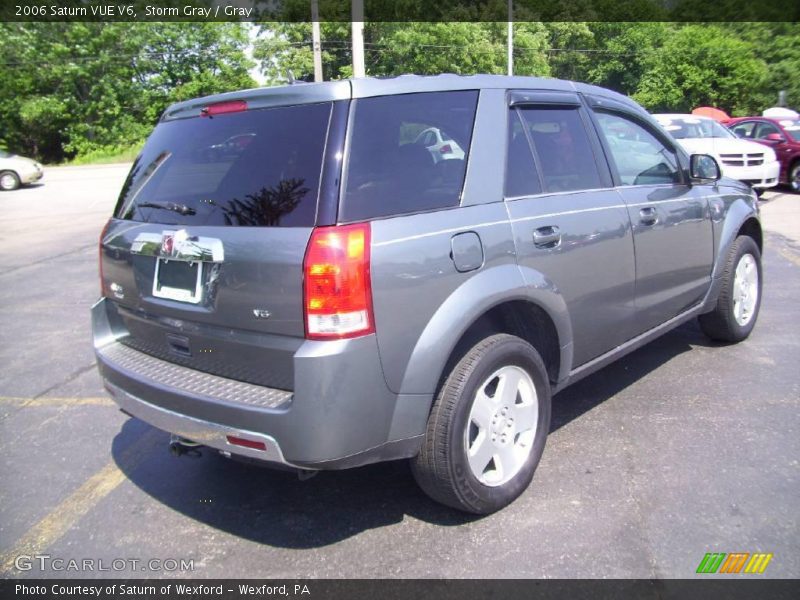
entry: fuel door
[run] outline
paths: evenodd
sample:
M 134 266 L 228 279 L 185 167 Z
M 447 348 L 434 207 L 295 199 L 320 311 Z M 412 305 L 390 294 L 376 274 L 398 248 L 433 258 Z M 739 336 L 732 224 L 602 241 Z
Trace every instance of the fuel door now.
M 479 269 L 483 265 L 484 259 L 484 254 L 482 244 L 478 234 L 470 231 L 457 234 L 451 238 L 451 257 L 458 272 L 467 272 Z

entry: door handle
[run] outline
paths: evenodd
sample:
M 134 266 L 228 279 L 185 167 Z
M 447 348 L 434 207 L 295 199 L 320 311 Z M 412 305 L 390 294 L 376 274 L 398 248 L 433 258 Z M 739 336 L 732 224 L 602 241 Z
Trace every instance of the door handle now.
M 650 226 L 656 224 L 658 220 L 657 212 L 655 207 L 645 207 L 640 210 L 640 222 L 644 225 Z
M 535 229 L 533 233 L 533 239 L 535 247 L 544 248 L 552 248 L 557 246 L 560 242 L 561 236 L 559 228 L 556 226 L 546 226 Z

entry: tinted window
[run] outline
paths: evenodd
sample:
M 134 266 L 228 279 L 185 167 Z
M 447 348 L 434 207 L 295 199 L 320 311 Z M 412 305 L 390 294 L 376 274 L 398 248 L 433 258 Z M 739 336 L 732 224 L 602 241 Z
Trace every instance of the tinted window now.
M 732 131 L 738 136 L 742 138 L 752 138 L 754 133 L 756 122 L 752 121 L 745 122 L 739 123 L 732 127 Z
M 622 185 L 639 185 L 673 183 L 680 182 L 680 172 L 675 154 L 645 128 L 633 121 L 615 114 L 598 113 L 597 118 L 602 132 L 617 168 Z
M 116 217 L 138 221 L 185 225 L 274 226 L 314 226 L 321 164 L 331 106 L 327 103 L 256 110 L 164 122 L 158 125 L 135 162 L 122 191 L 116 212 Z
M 602 186 L 587 133 L 577 107 L 531 107 L 518 110 L 521 116 L 533 143 L 541 174 L 544 191 L 549 192 L 569 191 L 598 188 Z
M 541 193 L 541 187 L 538 175 L 535 168 L 532 152 L 523 128 L 523 123 L 516 110 L 512 109 L 509 116 L 506 176 L 505 193 L 507 197 L 526 196 Z
M 426 93 L 359 99 L 355 104 L 352 127 L 346 187 L 340 210 L 340 221 L 356 221 L 376 217 L 416 212 L 458 205 L 463 185 L 478 95 L 475 91 Z M 447 141 L 438 145 L 437 137 Z

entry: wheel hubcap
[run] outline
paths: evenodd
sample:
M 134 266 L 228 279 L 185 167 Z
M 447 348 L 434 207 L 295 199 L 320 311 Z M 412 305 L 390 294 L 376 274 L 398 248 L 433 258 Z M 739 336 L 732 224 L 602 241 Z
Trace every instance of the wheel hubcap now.
M 0 178 L 0 188 L 7 190 L 13 189 L 15 185 L 15 181 L 12 175 L 5 175 Z
M 745 326 L 752 320 L 758 298 L 758 271 L 755 259 L 751 254 L 744 254 L 740 259 L 736 267 L 733 285 L 733 313 L 737 323 L 741 326 Z
M 520 471 L 530 455 L 535 437 L 538 421 L 538 399 L 535 387 L 529 374 L 518 366 L 505 366 L 496 371 L 479 386 L 471 410 L 465 434 L 465 446 L 471 472 L 483 485 L 496 486 L 506 483 Z
M 791 186 L 794 191 L 800 191 L 800 166 L 794 168 L 791 174 Z

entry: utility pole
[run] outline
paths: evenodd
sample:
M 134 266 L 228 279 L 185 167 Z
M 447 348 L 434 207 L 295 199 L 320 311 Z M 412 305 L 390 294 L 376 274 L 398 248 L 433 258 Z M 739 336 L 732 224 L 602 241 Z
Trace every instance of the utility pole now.
M 509 77 L 513 75 L 513 0 L 508 0 L 508 13 L 507 36 L 507 68 Z
M 363 32 L 363 0 L 352 0 L 351 5 L 352 33 L 352 50 L 353 72 L 354 77 L 365 77 L 364 51 Z
M 319 82 L 323 81 L 321 50 L 321 41 L 319 17 L 318 0 L 311 0 L 312 32 L 312 40 L 314 71 L 314 81 Z

